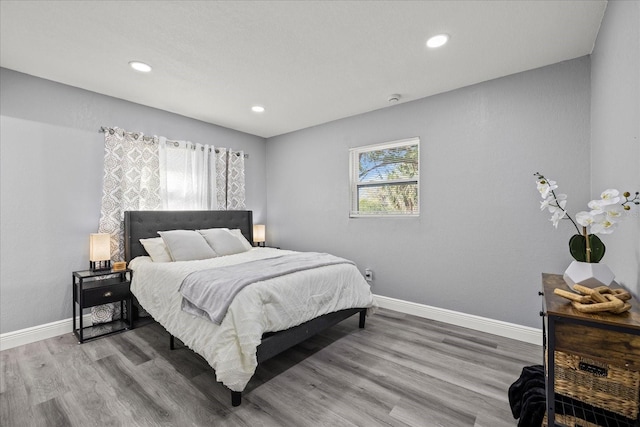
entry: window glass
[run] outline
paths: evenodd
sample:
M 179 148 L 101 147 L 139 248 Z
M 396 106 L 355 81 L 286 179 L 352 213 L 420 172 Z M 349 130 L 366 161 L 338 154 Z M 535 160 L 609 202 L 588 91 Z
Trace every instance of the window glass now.
M 368 216 L 387 216 L 391 215 L 410 216 L 417 216 L 419 212 L 419 138 L 413 138 L 355 148 L 350 150 L 351 196 L 351 217 Z

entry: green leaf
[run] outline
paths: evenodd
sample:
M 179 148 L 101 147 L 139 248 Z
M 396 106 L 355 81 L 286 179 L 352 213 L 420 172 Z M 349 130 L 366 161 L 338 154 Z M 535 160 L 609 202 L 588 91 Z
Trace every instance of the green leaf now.
M 574 259 L 581 262 L 587 262 L 586 255 L 586 240 L 584 236 L 579 234 L 571 236 L 569 243 L 570 252 Z M 591 233 L 588 237 L 591 250 L 591 263 L 597 263 L 604 257 L 605 251 L 605 244 L 595 235 Z

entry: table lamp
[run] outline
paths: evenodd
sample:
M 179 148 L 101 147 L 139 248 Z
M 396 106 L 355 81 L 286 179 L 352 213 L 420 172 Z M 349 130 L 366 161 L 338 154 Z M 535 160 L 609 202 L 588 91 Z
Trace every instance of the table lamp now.
M 93 271 L 111 270 L 110 249 L 110 234 L 106 233 L 92 233 L 90 236 L 90 252 L 89 256 L 90 262 L 90 270 Z
M 262 246 L 263 248 L 265 245 L 265 237 L 266 233 L 265 226 L 264 224 L 255 224 L 253 227 L 253 239 L 254 243 L 256 243 L 258 247 Z

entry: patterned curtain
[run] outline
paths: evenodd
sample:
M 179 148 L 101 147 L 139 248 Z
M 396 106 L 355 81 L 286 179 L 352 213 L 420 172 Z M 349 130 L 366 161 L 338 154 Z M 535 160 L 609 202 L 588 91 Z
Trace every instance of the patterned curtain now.
M 227 154 L 228 163 L 227 164 L 227 210 L 241 210 L 245 209 L 245 183 L 244 160 L 244 152 L 240 151 L 234 151 L 230 149 Z
M 141 133 L 127 132 L 119 128 L 106 128 L 105 133 L 105 145 L 103 187 L 101 214 L 98 230 L 99 233 L 109 233 L 111 237 L 111 260 L 124 260 L 124 212 L 128 210 L 156 210 L 161 208 L 159 170 L 158 137 L 146 137 Z M 92 307 L 91 312 L 92 324 L 98 324 L 108 322 L 120 316 L 120 304 L 111 303 Z
M 98 232 L 111 234 L 111 254 L 112 260 L 124 260 L 124 212 L 128 210 L 161 210 L 158 143 L 158 137 L 146 137 L 141 133 L 127 132 L 119 128 L 107 128 L 105 132 L 104 178 L 101 215 Z
M 245 189 L 244 152 L 183 141 L 170 141 L 163 137 L 149 137 L 137 132 L 130 132 L 117 128 L 105 128 L 104 181 L 101 214 L 98 232 L 111 234 L 111 260 L 124 260 L 124 212 L 128 210 L 245 210 Z
M 245 201 L 245 183 L 244 160 L 244 152 L 218 147 L 215 150 L 216 164 L 217 210 L 242 210 L 246 208 Z

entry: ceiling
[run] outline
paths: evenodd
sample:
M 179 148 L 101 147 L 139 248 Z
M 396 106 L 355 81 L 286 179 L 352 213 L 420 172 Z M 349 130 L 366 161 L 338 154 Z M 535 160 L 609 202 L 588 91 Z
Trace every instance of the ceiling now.
M 265 1 L 0 1 L 0 66 L 10 69 L 264 137 L 273 136 L 389 106 L 389 94 L 401 94 L 401 103 L 495 78 L 590 54 L 606 7 L 606 1 Z M 426 48 L 425 41 L 437 33 L 450 34 L 449 44 L 437 49 Z M 127 63 L 135 59 L 152 65 L 153 72 L 145 74 L 131 70 Z M 266 110 L 260 114 L 250 111 L 253 105 L 263 105 Z

